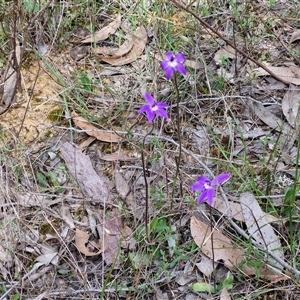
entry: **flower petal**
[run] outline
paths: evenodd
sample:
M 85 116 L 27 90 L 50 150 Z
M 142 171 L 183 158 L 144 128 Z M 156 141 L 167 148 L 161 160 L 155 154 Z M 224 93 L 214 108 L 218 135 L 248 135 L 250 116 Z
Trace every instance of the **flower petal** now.
M 187 73 L 185 68 L 184 65 L 183 65 L 179 63 L 176 67 L 176 70 L 181 73 L 181 74 L 186 75 L 186 73 Z
M 150 122 L 151 123 L 155 117 L 155 114 L 150 108 L 149 111 L 146 112 L 146 115 L 149 123 Z
M 197 182 L 204 184 L 203 185 L 207 183 L 210 183 L 210 179 L 208 177 L 204 176 L 200 176 L 199 178 L 198 176 Z
M 169 107 L 169 105 L 163 102 L 160 102 L 156 103 L 156 106 L 160 109 L 164 109 Z
M 158 109 L 156 112 L 156 114 L 164 118 L 168 119 L 168 115 L 166 111 L 162 109 Z
M 183 63 L 185 60 L 185 56 L 181 53 L 179 53 L 175 55 L 175 60 L 179 63 Z
M 145 93 L 145 98 L 149 105 L 152 106 L 155 104 L 155 100 L 154 99 L 150 93 Z
M 161 67 L 164 71 L 165 70 L 169 67 L 169 61 L 165 60 L 161 62 Z
M 144 105 L 143 107 L 139 109 L 138 113 L 146 113 L 146 116 L 149 122 L 151 123 L 153 120 L 155 116 L 155 114 L 151 109 L 149 105 Z
M 170 61 L 173 57 L 174 60 L 175 56 L 173 52 L 167 52 L 165 55 L 166 60 Z
M 203 191 L 200 195 L 198 199 L 198 204 L 200 204 L 205 201 L 207 197 L 207 192 L 209 191 L 206 190 L 204 191 Z
M 211 188 L 207 190 L 207 203 L 211 206 L 213 205 L 213 201 L 215 193 L 215 189 L 213 188 Z
M 213 186 L 224 183 L 226 181 L 231 177 L 231 174 L 229 173 L 224 173 L 222 174 L 221 174 L 216 177 L 212 180 L 211 185 Z
M 165 71 L 165 76 L 168 81 L 172 76 L 174 72 L 174 69 L 172 67 L 168 66 L 164 71 Z
M 205 190 L 204 184 L 210 181 L 209 180 L 206 176 L 202 176 L 198 178 L 196 183 L 195 183 L 189 188 L 193 191 L 197 191 L 195 190 L 201 191 Z

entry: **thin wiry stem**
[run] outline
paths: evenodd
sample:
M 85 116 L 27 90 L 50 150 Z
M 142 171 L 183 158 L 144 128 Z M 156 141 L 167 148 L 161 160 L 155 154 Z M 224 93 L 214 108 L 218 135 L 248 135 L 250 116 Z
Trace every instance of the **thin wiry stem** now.
M 179 177 L 179 181 L 181 185 L 179 173 L 181 157 L 182 149 L 181 139 L 180 122 L 180 111 L 179 106 L 180 102 L 179 91 L 177 80 L 176 72 L 175 71 L 174 77 L 174 81 L 173 81 L 176 93 L 176 105 L 177 125 L 177 133 L 179 148 L 179 152 L 178 157 L 176 160 L 176 169 L 175 178 L 173 182 L 172 197 L 171 195 L 172 200 L 171 203 L 171 207 L 173 204 L 173 202 L 175 191 L 177 180 L 178 176 Z
M 148 133 L 144 136 L 143 141 L 141 148 L 141 155 L 142 161 L 143 175 L 145 183 L 145 194 L 146 192 L 145 199 L 145 217 L 144 222 L 145 220 L 145 226 L 146 238 L 149 243 L 149 239 L 148 220 L 149 202 L 149 194 L 147 178 L 146 171 L 145 159 L 144 155 L 145 141 L 148 135 L 149 136 L 151 134 L 154 128 L 154 123 L 152 123 L 152 127 L 149 133 Z

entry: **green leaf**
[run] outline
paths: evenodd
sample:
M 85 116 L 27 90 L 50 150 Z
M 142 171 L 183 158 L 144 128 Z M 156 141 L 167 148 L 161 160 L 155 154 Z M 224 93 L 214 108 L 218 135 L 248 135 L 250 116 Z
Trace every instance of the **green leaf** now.
M 232 274 L 229 274 L 227 278 L 223 281 L 223 288 L 230 289 L 234 288 L 233 287 L 233 282 L 234 278 Z
M 58 272 L 59 274 L 64 275 L 68 274 L 70 271 L 68 270 L 63 269 L 59 269 Z
M 36 177 L 38 182 L 43 185 L 49 187 L 49 185 L 45 176 L 45 175 L 39 172 L 37 172 Z
M 20 299 L 20 293 L 17 293 L 13 295 L 10 299 L 12 300 L 16 300 Z
M 211 285 L 207 283 L 201 283 L 200 282 L 193 284 L 193 286 L 192 287 L 194 292 L 203 292 L 214 293 L 216 292 L 214 287 Z

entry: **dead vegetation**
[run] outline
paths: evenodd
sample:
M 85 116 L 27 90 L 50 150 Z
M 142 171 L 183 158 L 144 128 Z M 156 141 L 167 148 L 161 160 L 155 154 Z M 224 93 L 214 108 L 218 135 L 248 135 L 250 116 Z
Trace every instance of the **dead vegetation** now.
M 1 141 L 0 196 L 1 215 L 0 237 L 0 299 L 245 299 L 299 299 L 299 225 L 298 194 L 300 69 L 299 64 L 299 4 L 295 1 L 183 1 L 111 1 L 107 3 L 92 1 L 57 2 L 53 1 L 1 3 L 0 56 L 2 101 L 0 107 Z M 200 175 L 211 177 L 224 172 L 231 174 L 231 178 L 218 192 L 212 209 L 206 204 L 197 205 L 198 195 L 191 192 L 190 186 Z M 178 115 L 174 84 L 165 78 L 159 64 L 167 51 L 182 52 L 186 57 L 187 76 L 177 76 L 180 103 Z M 153 127 L 137 111 L 143 104 L 145 92 L 149 92 L 159 101 L 167 102 L 170 107 L 168 120 L 156 118 Z M 145 228 L 146 187 L 149 193 L 148 232 Z M 146 166 L 143 170 L 141 152 L 143 141 Z

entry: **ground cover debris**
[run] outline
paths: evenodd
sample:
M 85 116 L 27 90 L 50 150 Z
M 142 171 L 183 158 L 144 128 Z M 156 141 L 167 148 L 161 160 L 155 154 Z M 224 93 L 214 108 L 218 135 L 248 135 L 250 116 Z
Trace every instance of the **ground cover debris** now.
M 271 0 L 265 1 L 221 1 L 209 0 L 131 1 L 41 1 L 0 2 L 0 97 L 0 162 L 0 299 L 215 299 L 226 300 L 299 299 L 300 264 L 299 259 L 299 159 L 300 155 L 299 122 L 299 18 L 300 4 L 296 1 Z

